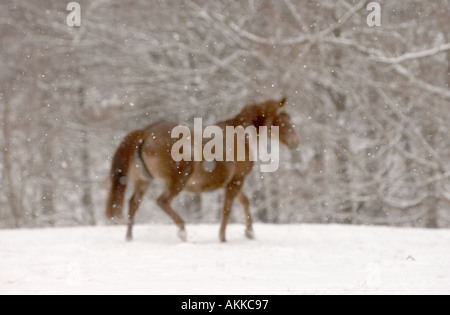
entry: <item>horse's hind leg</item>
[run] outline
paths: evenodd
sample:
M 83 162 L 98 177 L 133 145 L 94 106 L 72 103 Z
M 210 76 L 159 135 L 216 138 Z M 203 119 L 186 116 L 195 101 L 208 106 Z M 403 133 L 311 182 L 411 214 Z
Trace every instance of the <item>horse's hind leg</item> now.
M 248 239 L 254 239 L 253 222 L 250 211 L 250 204 L 248 199 L 245 194 L 241 191 L 240 191 L 237 197 L 239 201 L 243 207 L 246 221 L 246 230 L 245 234 Z
M 132 239 L 132 232 L 134 221 L 135 216 L 138 209 L 146 192 L 148 189 L 150 184 L 147 182 L 140 181 L 136 183 L 135 184 L 135 191 L 133 196 L 130 201 L 129 206 L 128 224 L 128 228 L 126 238 L 129 241 L 133 240 Z
M 180 193 L 182 189 L 182 185 L 177 185 L 175 186 L 169 186 L 163 194 L 158 198 L 157 202 L 163 211 L 167 213 L 178 227 L 178 234 L 179 238 L 183 241 L 187 241 L 187 237 L 185 229 L 185 224 L 179 215 L 175 212 L 171 206 L 171 203 L 176 196 Z
M 242 187 L 242 182 L 244 181 L 235 180 L 225 188 L 224 208 L 223 212 L 222 221 L 219 237 L 221 242 L 224 243 L 226 242 L 226 229 L 233 204 L 234 201 L 239 194 Z

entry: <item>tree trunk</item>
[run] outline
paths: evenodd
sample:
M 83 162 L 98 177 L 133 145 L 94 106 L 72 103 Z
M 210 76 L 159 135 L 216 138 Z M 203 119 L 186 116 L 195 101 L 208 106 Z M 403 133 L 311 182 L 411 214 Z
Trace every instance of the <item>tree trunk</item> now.
M 437 198 L 432 198 L 434 199 L 429 202 L 429 210 L 427 215 L 426 228 L 431 229 L 435 229 L 439 228 L 439 222 L 438 211 L 439 199 Z
M 50 218 L 51 218 L 51 223 L 54 224 L 54 217 L 55 213 L 54 202 L 54 182 L 53 175 L 51 169 L 52 151 L 52 147 L 51 140 L 47 137 L 42 147 L 43 169 L 43 182 L 41 186 L 41 203 L 42 213 Z M 48 126 L 45 127 L 48 128 Z
M 12 214 L 13 220 L 13 226 L 16 228 L 19 228 L 21 216 L 20 211 L 19 199 L 16 193 L 16 189 L 13 178 L 14 178 L 13 169 L 11 158 L 12 148 L 12 140 L 10 130 L 10 105 L 6 93 L 3 93 L 2 95 L 4 107 L 3 111 L 2 128 L 4 140 L 4 146 L 1 151 L 2 151 L 3 168 L 4 172 L 5 183 L 6 199 Z
M 195 222 L 200 222 L 203 218 L 202 204 L 202 200 L 201 195 L 197 194 L 193 195 L 189 194 L 182 197 L 183 198 L 182 202 L 187 215 L 188 216 Z
M 341 150 L 335 150 L 336 161 L 337 165 L 337 170 L 342 176 L 340 180 L 344 181 L 344 184 L 350 186 L 352 182 L 352 176 L 348 157 L 343 154 Z M 335 48 L 330 58 L 331 67 L 333 68 L 332 76 L 336 83 L 336 84 L 340 84 L 342 79 L 340 77 L 342 69 L 342 52 L 340 48 Z M 336 109 L 336 115 L 342 115 L 347 109 L 347 96 L 341 92 L 329 88 L 328 93 L 332 102 Z M 357 209 L 359 208 L 357 204 L 355 204 L 353 195 L 348 195 L 351 205 L 341 211 L 347 216 L 342 221 L 342 223 L 349 224 L 354 224 L 357 219 Z M 349 146 L 348 139 L 343 135 L 338 141 L 337 146 L 342 149 L 348 148 Z M 333 33 L 336 38 L 341 38 L 341 31 L 338 27 Z M 333 11 L 334 18 L 337 22 L 339 20 Z M 332 176 L 330 173 L 328 176 Z
M 96 223 L 93 201 L 92 196 L 90 174 L 90 163 L 89 144 L 89 140 L 86 131 L 82 131 L 81 136 L 81 141 L 82 145 L 81 150 L 81 169 L 83 193 L 82 198 L 82 204 L 85 211 L 84 215 L 85 219 L 89 225 L 95 225 Z M 80 105 L 83 111 L 84 108 L 84 92 L 83 88 L 79 88 Z

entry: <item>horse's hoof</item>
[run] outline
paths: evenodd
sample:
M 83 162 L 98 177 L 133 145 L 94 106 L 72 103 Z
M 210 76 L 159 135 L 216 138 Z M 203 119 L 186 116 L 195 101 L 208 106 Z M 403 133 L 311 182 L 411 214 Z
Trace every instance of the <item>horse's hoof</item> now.
M 246 236 L 249 240 L 253 240 L 255 239 L 255 235 L 253 230 L 246 230 L 245 234 Z
M 133 238 L 131 235 L 127 235 L 126 237 L 126 241 L 129 242 L 130 242 L 134 239 Z
M 179 237 L 181 241 L 186 242 L 187 242 L 187 234 L 185 230 L 179 230 L 178 233 L 178 237 Z

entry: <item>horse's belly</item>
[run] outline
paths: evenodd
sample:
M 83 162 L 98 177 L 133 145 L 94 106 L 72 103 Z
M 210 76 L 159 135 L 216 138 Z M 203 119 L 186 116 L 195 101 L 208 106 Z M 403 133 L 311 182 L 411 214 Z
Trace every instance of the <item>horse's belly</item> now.
M 225 186 L 225 184 L 229 182 L 232 172 L 230 168 L 231 165 L 227 165 L 227 163 L 221 162 L 196 162 L 193 174 L 190 177 L 186 185 L 185 190 L 190 192 L 199 194 L 199 193 L 217 190 Z

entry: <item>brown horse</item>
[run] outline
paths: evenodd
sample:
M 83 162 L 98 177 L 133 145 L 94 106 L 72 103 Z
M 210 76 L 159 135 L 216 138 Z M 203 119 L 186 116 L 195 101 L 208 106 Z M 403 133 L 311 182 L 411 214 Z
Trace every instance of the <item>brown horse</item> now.
M 178 227 L 178 236 L 186 242 L 185 223 L 171 206 L 172 200 L 183 191 L 198 193 L 208 192 L 223 188 L 225 192 L 225 199 L 222 222 L 220 232 L 220 241 L 226 242 L 225 231 L 234 200 L 237 198 L 244 208 L 246 220 L 246 236 L 251 239 L 254 237 L 248 197 L 241 191 L 246 178 L 250 173 L 255 163 L 249 159 L 250 150 L 248 136 L 245 141 L 246 155 L 245 161 L 214 161 L 212 167 L 205 167 L 205 162 L 183 160 L 179 162 L 174 161 L 171 151 L 173 146 L 178 140 L 171 137 L 171 132 L 178 124 L 170 122 L 159 122 L 145 129 L 132 132 L 125 137 L 113 158 L 111 172 L 112 185 L 107 205 L 106 214 L 109 219 L 121 218 L 126 188 L 129 182 L 134 183 L 134 194 L 129 203 L 127 240 L 131 240 L 134 218 L 144 195 L 150 186 L 152 179 L 156 178 L 165 182 L 165 190 L 157 201 L 158 205 L 169 215 Z M 217 124 L 223 131 L 228 126 L 236 127 L 241 126 L 245 128 L 251 126 L 258 127 L 279 126 L 279 141 L 291 149 L 297 147 L 299 143 L 299 139 L 289 116 L 283 109 L 287 99 L 279 101 L 269 101 L 264 103 L 246 106 L 235 118 Z

